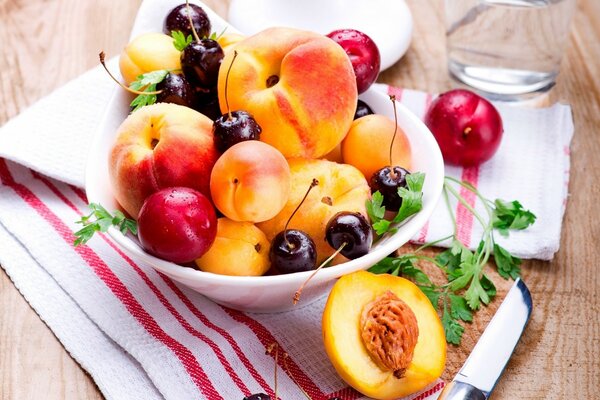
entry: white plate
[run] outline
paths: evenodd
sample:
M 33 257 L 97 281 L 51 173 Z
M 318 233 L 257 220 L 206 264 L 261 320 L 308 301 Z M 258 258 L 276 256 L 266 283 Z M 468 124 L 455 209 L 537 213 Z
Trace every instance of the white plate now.
M 311 271 L 286 275 L 251 277 L 237 277 L 218 275 L 180 266 L 147 254 L 140 246 L 136 238 L 122 235 L 117 229 L 111 228 L 108 233 L 128 254 L 148 264 L 157 270 L 201 293 L 221 304 L 240 310 L 260 312 L 276 312 L 293 308 L 292 299 L 295 292 L 311 273 Z M 440 150 L 431 133 L 422 122 L 402 105 L 397 104 L 398 122 L 408 137 L 412 148 L 413 160 L 413 170 L 424 172 L 426 176 L 423 192 L 423 209 L 400 227 L 397 233 L 379 241 L 366 256 L 325 269 L 316 274 L 304 291 L 299 305 L 307 304 L 325 294 L 333 280 L 348 273 L 368 268 L 404 244 L 419 231 L 431 215 L 442 192 L 444 173 L 444 168 Z M 115 140 L 117 129 L 128 113 L 131 97 L 122 90 L 116 89 L 94 139 L 86 170 L 86 190 L 89 201 L 101 204 L 111 211 L 119 207 L 113 195 L 108 174 L 109 152 Z M 359 96 L 377 113 L 393 118 L 393 111 L 388 97 L 374 88 Z M 152 30 L 161 31 L 162 19 L 172 7 L 181 1 L 165 1 L 164 13 L 151 21 L 136 21 L 132 36 Z M 227 24 L 203 4 L 216 30 L 222 29 Z

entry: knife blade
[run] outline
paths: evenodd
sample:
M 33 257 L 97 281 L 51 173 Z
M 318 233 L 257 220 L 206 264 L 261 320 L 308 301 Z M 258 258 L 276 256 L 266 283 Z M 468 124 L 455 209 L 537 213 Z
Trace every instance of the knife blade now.
M 515 282 L 463 366 L 451 382 L 447 384 L 437 400 L 484 400 L 489 397 L 511 356 L 529 320 L 532 309 L 532 301 L 530 293 L 524 282 L 519 277 Z

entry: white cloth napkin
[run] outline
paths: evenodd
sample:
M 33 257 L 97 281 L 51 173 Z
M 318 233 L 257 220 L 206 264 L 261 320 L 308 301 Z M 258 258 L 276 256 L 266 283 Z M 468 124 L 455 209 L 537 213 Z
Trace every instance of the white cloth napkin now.
M 115 86 L 98 66 L 33 105 L 0 129 L 0 158 L 0 186 L 0 263 L 25 298 L 54 332 L 68 351 L 90 374 L 107 399 L 240 399 L 251 393 L 263 392 L 273 395 L 273 357 L 264 353 L 274 342 L 289 355 L 286 362 L 279 356 L 279 395 L 283 400 L 304 399 L 297 384 L 314 399 L 325 400 L 336 395 L 345 400 L 362 398 L 339 379 L 326 357 L 321 340 L 320 320 L 324 299 L 289 313 L 268 315 L 246 314 L 221 307 L 126 255 L 106 236 L 95 237 L 87 246 L 73 248 L 73 231 L 78 227 L 74 222 L 87 212 L 85 195 L 82 191 L 85 163 L 92 137 Z M 539 216 L 536 224 L 526 232 L 512 235 L 508 242 L 499 237 L 500 244 L 521 257 L 549 259 L 558 248 L 561 224 L 567 193 L 569 159 L 568 150 L 573 131 L 570 108 L 560 104 L 547 109 L 529 110 L 499 106 L 505 125 L 505 137 L 495 158 L 477 169 L 447 168 L 447 174 L 473 182 L 489 198 L 517 199 Z M 452 231 L 445 207 L 439 207 L 430 221 L 414 239 L 419 242 L 445 236 Z M 392 92 L 417 115 L 421 117 L 432 95 L 380 85 L 379 89 Z M 461 240 L 473 247 L 482 231 L 462 207 L 455 205 Z M 435 399 L 445 384 L 439 380 L 427 390 L 409 399 Z M 478 206 L 472 196 L 469 201 Z

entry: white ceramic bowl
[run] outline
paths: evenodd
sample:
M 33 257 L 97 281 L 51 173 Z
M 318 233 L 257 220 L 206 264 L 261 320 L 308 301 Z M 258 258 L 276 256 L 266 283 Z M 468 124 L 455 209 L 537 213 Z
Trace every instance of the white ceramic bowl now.
M 305 272 L 286 275 L 251 277 L 238 277 L 219 275 L 179 266 L 148 254 L 143 250 L 135 237 L 122 235 L 117 229 L 111 228 L 108 233 L 123 250 L 136 259 L 146 263 L 173 279 L 186 285 L 216 302 L 240 310 L 258 312 L 274 312 L 288 310 L 294 307 L 292 301 L 293 295 L 312 272 Z M 394 235 L 384 237 L 375 244 L 369 254 L 348 262 L 324 269 L 317 273 L 304 290 L 299 305 L 306 304 L 324 295 L 335 279 L 352 272 L 368 268 L 404 244 L 420 230 L 432 213 L 441 193 L 443 185 L 444 169 L 441 153 L 437 144 L 431 133 L 419 119 L 399 103 L 397 109 L 398 122 L 408 137 L 413 152 L 413 171 L 420 171 L 426 174 L 423 190 L 423 209 L 403 224 Z M 115 90 L 102 122 L 96 134 L 86 169 L 86 190 L 89 201 L 101 204 L 111 211 L 119 207 L 113 195 L 108 175 L 108 156 L 115 139 L 118 126 L 127 117 L 131 97 L 122 90 Z M 375 112 L 393 118 L 393 109 L 387 96 L 373 88 L 360 96 Z M 170 8 L 180 1 L 165 1 L 165 13 L 154 22 L 137 19 L 133 35 L 146 31 L 153 26 L 155 31 L 160 31 L 164 17 Z M 208 12 L 217 30 L 225 23 L 213 13 Z M 377 146 L 388 146 L 384 143 L 372 143 Z

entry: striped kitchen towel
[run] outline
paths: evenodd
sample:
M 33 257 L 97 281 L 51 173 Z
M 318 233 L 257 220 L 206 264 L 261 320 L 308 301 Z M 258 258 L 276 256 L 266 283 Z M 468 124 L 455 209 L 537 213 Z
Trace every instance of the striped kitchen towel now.
M 107 399 L 210 399 L 239 400 L 252 393 L 265 392 L 274 399 L 274 365 L 278 364 L 278 397 L 285 400 L 304 399 L 302 391 L 315 400 L 365 398 L 346 385 L 336 374 L 325 354 L 321 337 L 321 319 L 325 298 L 291 312 L 275 314 L 248 314 L 220 306 L 126 255 L 105 235 L 97 235 L 85 246 L 73 247 L 75 221 L 87 212 L 85 193 L 78 187 L 48 177 L 16 163 L 0 159 L 0 263 L 16 286 L 69 352 L 93 378 Z M 413 400 L 435 399 L 445 384 L 438 380 L 425 391 L 406 398 Z

